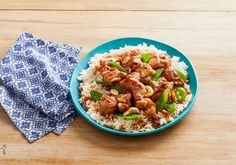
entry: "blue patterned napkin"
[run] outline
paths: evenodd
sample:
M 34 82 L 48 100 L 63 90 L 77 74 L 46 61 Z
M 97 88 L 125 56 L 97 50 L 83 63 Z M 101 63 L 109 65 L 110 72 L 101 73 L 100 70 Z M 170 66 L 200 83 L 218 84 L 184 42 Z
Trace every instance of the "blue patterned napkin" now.
M 81 48 L 59 43 L 46 41 L 38 38 L 29 33 L 23 33 L 0 63 L 0 78 L 4 84 L 0 88 L 0 100 L 1 104 L 8 114 L 16 126 L 29 141 L 32 142 L 52 131 L 58 134 L 62 133 L 65 128 L 75 119 L 77 115 L 68 96 L 68 83 L 72 70 L 77 62 L 76 59 L 80 52 Z

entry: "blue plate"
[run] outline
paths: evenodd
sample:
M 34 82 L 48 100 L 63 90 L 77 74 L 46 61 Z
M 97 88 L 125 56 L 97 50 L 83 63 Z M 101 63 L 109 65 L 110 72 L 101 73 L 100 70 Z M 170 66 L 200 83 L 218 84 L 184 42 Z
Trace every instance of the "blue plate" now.
M 79 61 L 72 74 L 72 75 L 69 86 L 71 98 L 76 109 L 83 118 L 84 118 L 90 123 L 96 127 L 110 133 L 122 135 L 135 136 L 144 135 L 153 133 L 158 132 L 167 128 L 175 124 L 185 117 L 190 111 L 196 99 L 197 94 L 198 90 L 198 82 L 196 73 L 194 68 L 192 64 L 189 59 L 176 49 L 170 46 L 160 42 L 154 40 L 143 38 L 131 37 L 129 38 L 122 38 L 109 41 L 98 46 L 92 50 L 87 54 L 85 56 L 82 60 Z M 189 67 L 188 70 L 188 74 L 190 82 L 190 88 L 192 92 L 192 98 L 188 105 L 182 113 L 175 119 L 171 122 L 156 129 L 144 132 L 126 132 L 120 131 L 110 128 L 109 128 L 98 123 L 94 120 L 87 114 L 85 109 L 83 107 L 79 102 L 79 99 L 81 96 L 79 91 L 78 88 L 81 82 L 77 80 L 77 76 L 78 77 L 81 70 L 88 68 L 88 63 L 91 57 L 92 57 L 97 53 L 102 53 L 107 52 L 111 49 L 120 49 L 118 48 L 123 47 L 126 45 L 131 45 L 135 46 L 142 43 L 146 43 L 148 45 L 153 45 L 159 49 L 167 51 L 167 53 L 171 56 L 176 56 L 180 57 L 180 60 L 185 62 Z

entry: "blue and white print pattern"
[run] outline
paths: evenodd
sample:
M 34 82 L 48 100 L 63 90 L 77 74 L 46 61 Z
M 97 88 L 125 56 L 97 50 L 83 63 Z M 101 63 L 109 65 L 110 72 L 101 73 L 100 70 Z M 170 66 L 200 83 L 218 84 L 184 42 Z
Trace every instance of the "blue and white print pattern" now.
M 58 134 L 62 133 L 65 128 L 75 119 L 77 115 L 69 98 L 68 93 L 68 83 L 72 70 L 77 62 L 76 59 L 80 52 L 81 48 L 59 43 L 51 42 L 44 40 L 38 38 L 29 33 L 25 32 L 20 37 L 13 45 L 10 50 L 0 63 L 0 78 L 4 84 L 0 88 L 1 104 L 17 127 L 28 140 L 32 142 L 52 131 Z

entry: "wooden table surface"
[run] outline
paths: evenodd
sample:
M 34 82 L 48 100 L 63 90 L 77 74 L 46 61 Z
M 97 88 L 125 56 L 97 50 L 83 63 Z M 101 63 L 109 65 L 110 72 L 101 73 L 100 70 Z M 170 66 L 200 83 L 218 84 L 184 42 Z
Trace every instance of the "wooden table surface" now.
M 152 38 L 174 46 L 188 56 L 195 66 L 199 80 L 199 94 L 191 112 L 184 120 L 172 127 L 162 132 L 147 136 L 139 137 L 124 137 L 108 134 L 92 126 L 80 117 L 59 137 L 52 133 L 30 145 L 11 122 L 4 110 L 0 108 L 0 165 L 11 164 L 41 164 L 150 164 L 189 164 L 193 165 L 198 164 L 205 165 L 236 164 L 236 53 L 236 0 L 159 0 L 117 0 L 113 1 L 107 0 L 102 1 L 96 0 L 90 1 L 84 0 L 68 2 L 67 0 L 54 0 L 40 1 L 24 0 L 20 1 L 14 0 L 0 0 L 0 59 L 4 56 L 11 45 L 23 31 L 28 31 L 44 39 L 83 46 L 82 56 L 100 43 L 116 38 L 131 36 L 138 36 Z

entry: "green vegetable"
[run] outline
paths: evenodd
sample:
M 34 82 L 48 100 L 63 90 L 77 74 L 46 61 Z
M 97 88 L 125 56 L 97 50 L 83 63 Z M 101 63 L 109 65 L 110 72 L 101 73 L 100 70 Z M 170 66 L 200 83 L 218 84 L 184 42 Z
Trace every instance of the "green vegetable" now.
M 111 66 L 116 68 L 123 72 L 128 73 L 121 65 L 116 62 L 110 62 L 110 64 Z
M 184 88 L 180 87 L 176 87 L 174 90 L 174 93 L 175 91 L 177 101 L 182 102 L 184 102 L 186 98 L 187 94 Z
M 90 93 L 92 99 L 96 102 L 100 100 L 103 95 L 103 94 L 94 90 L 91 90 Z
M 150 60 L 152 56 L 152 54 L 150 53 L 143 53 L 141 56 L 141 58 L 144 63 L 148 63 Z
M 124 116 L 123 114 L 117 113 L 114 115 L 119 118 L 127 120 L 131 120 L 139 118 L 140 115 L 138 114 L 131 114 Z
M 123 88 L 118 85 L 114 85 L 110 87 L 112 88 L 110 89 L 114 89 L 117 90 L 119 94 L 123 92 Z
M 108 86 L 108 84 L 106 82 L 97 80 L 96 83 L 101 85 L 104 86 Z
M 164 91 L 160 97 L 156 102 L 156 107 L 158 111 L 163 109 L 164 105 L 167 103 L 168 99 L 168 92 L 169 91 L 165 90 Z
M 179 76 L 184 82 L 185 84 L 186 80 L 187 79 L 185 74 L 178 70 L 176 70 L 176 71 Z
M 174 104 L 165 104 L 164 107 L 164 109 L 168 110 L 170 113 L 173 113 L 176 109 Z
M 156 81 L 160 78 L 161 75 L 164 70 L 165 69 L 160 68 L 162 69 L 157 69 L 155 73 L 151 79 L 151 80 Z

